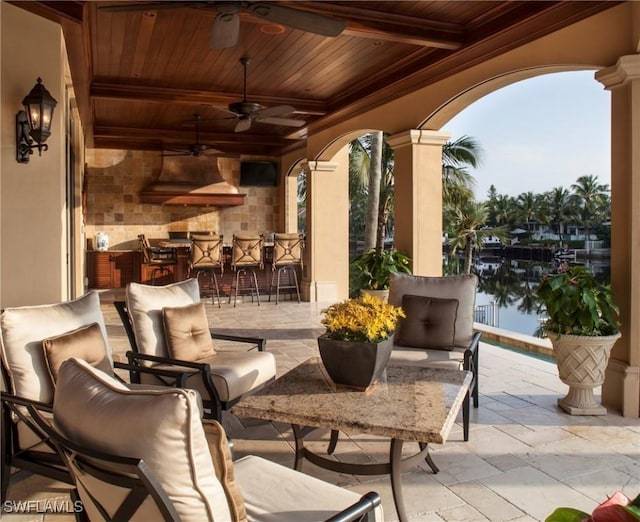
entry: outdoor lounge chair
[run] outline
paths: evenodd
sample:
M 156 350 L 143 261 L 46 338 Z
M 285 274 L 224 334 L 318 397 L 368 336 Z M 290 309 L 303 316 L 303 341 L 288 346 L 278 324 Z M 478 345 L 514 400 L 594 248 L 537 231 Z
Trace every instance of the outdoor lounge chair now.
M 232 520 L 298 522 L 325 520 L 334 521 L 382 521 L 380 497 L 373 491 L 361 497 L 357 494 L 256 456 L 246 456 L 233 463 L 223 427 L 215 421 L 201 421 L 202 412 L 197 394 L 192 390 L 179 389 L 129 390 L 112 378 L 82 361 L 71 359 L 62 364 L 51 420 L 39 415 L 35 405 L 30 406 L 32 416 L 62 454 L 77 486 L 71 497 L 80 496 L 85 511 L 78 513 L 78 520 L 137 520 L 228 521 Z
M 394 347 L 389 364 L 403 364 L 442 368 L 458 368 L 472 372 L 473 378 L 462 407 L 464 440 L 469 441 L 470 405 L 472 399 L 474 407 L 478 408 L 478 375 L 479 363 L 478 352 L 481 333 L 473 331 L 476 289 L 478 282 L 477 276 L 471 275 L 444 277 L 427 277 L 396 273 L 390 276 L 389 304 L 402 307 L 407 317 L 400 320 L 394 339 Z
M 111 350 L 97 292 L 91 292 L 75 300 L 56 304 L 10 308 L 5 309 L 0 317 L 0 344 L 2 389 L 17 397 L 50 405 L 53 399 L 57 370 L 64 359 L 74 356 L 84 358 L 115 377 L 115 370 L 126 370 L 135 374 L 133 380 L 139 380 L 139 372 L 152 373 L 175 385 L 183 384 L 184 374 L 137 367 L 112 361 Z M 2 424 L 1 436 L 2 478 L 1 493 L 3 502 L 6 498 L 12 468 L 18 468 L 66 482 L 72 481 L 58 456 L 15 412 L 16 404 L 7 402 L 8 394 L 4 394 L 0 403 Z
M 129 364 L 136 366 L 145 366 L 170 371 L 189 372 L 185 382 L 185 387 L 196 389 L 202 397 L 206 418 L 221 421 L 221 412 L 231 407 L 247 393 L 253 392 L 275 379 L 276 371 L 275 356 L 265 350 L 266 339 L 218 334 L 209 329 L 203 303 L 200 299 L 199 285 L 197 279 L 188 279 L 181 282 L 160 287 L 131 283 L 126 288 L 126 302 L 114 302 L 133 348 L 127 354 Z M 141 383 L 164 384 L 163 379 L 141 374 Z M 213 339 L 235 342 L 236 346 L 227 349 L 213 343 Z M 237 343 L 246 345 L 238 348 Z

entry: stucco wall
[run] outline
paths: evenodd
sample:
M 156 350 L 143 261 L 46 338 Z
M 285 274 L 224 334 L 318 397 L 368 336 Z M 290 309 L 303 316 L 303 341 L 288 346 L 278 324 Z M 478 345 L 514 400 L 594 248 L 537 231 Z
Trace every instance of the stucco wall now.
M 65 178 L 64 124 L 65 107 L 64 66 L 65 56 L 61 30 L 58 25 L 2 1 L 0 34 L 1 42 L 0 106 L 1 113 L 0 186 L 0 211 L 1 215 L 0 246 L 0 307 L 56 302 L 68 298 L 67 283 L 65 208 L 64 202 Z M 15 126 L 15 115 L 22 107 L 22 100 L 35 84 L 38 76 L 57 102 L 48 143 L 49 149 L 40 156 L 36 152 L 27 164 L 16 163 Z M 38 35 L 31 39 L 26 35 Z

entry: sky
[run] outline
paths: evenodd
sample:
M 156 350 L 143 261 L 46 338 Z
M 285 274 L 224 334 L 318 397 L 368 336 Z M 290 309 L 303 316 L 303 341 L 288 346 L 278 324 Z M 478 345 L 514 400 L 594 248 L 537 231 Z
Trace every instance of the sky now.
M 450 134 L 452 141 L 464 135 L 474 137 L 483 149 L 482 161 L 478 169 L 469 169 L 476 180 L 475 195 L 478 200 L 486 199 L 489 187 L 493 184 L 499 194 L 514 196 L 530 191 L 540 193 L 562 185 L 568 189 L 580 176 L 590 174 L 597 176 L 600 183 L 610 184 L 610 93 L 594 78 L 594 71 L 583 71 L 548 74 L 516 83 L 489 94 L 471 105 L 443 126 L 442 131 Z

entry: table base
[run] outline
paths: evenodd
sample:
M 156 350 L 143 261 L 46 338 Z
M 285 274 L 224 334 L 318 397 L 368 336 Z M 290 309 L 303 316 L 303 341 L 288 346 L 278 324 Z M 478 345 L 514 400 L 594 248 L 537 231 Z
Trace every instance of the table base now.
M 335 461 L 314 453 L 304 446 L 304 435 L 318 428 L 304 427 L 292 424 L 295 443 L 295 456 L 294 469 L 300 471 L 302 467 L 302 461 L 305 459 L 321 468 L 336 472 L 357 475 L 377 475 L 390 474 L 392 491 L 396 509 L 400 522 L 406 522 L 408 518 L 405 511 L 401 477 L 403 472 L 424 460 L 435 474 L 440 471 L 431 457 L 427 443 L 419 443 L 420 451 L 414 455 L 402 459 L 403 440 L 392 438 L 390 442 L 389 462 L 379 463 L 360 464 Z M 335 450 L 339 434 L 338 430 L 332 430 L 327 454 L 332 454 Z

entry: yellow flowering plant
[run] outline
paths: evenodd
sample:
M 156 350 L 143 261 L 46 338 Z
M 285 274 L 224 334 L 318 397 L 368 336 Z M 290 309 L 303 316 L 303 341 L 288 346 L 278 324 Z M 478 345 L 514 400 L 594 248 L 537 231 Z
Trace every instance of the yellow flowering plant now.
M 396 307 L 384 302 L 378 298 L 370 295 L 364 295 L 357 298 L 347 300 L 334 304 L 327 308 L 322 310 L 324 317 L 321 322 L 326 327 L 328 338 L 336 340 L 377 343 L 389 338 L 394 333 L 398 319 L 405 316 L 401 307 Z

